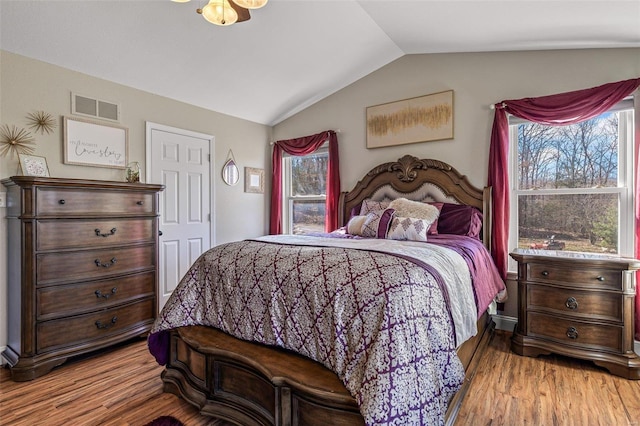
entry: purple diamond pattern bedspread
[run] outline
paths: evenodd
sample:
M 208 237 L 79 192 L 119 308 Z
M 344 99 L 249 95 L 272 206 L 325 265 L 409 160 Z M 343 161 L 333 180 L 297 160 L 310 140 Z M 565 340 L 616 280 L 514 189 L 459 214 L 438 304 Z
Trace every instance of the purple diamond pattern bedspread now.
M 167 348 L 160 345 L 168 330 L 181 326 L 204 325 L 216 327 L 236 337 L 291 349 L 318 361 L 336 373 L 355 398 L 367 425 L 422 425 L 443 424 L 449 399 L 460 387 L 464 379 L 464 369 L 456 353 L 455 329 L 449 307 L 450 294 L 441 275 L 426 262 L 409 260 L 406 256 L 341 247 L 297 245 L 253 240 L 246 240 L 218 246 L 206 252 L 194 263 L 173 293 L 153 327 L 148 346 L 161 364 L 166 361 Z

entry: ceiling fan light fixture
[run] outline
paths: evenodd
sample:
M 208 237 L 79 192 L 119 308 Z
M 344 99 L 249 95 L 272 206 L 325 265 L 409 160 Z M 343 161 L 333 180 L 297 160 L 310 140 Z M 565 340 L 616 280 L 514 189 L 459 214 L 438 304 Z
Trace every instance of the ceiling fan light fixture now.
M 189 0 L 171 0 L 172 2 L 181 3 L 185 3 L 191 1 Z
M 268 1 L 269 0 L 232 0 L 234 3 L 243 8 L 250 9 L 258 9 L 266 5 Z
M 238 19 L 238 14 L 231 6 L 227 0 L 209 0 L 208 4 L 203 7 L 201 13 L 204 18 L 209 22 L 216 25 L 225 26 L 234 24 Z

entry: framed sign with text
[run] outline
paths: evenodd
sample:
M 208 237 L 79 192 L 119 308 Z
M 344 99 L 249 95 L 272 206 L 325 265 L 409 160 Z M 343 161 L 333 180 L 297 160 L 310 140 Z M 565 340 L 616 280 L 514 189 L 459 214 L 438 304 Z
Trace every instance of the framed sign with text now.
M 64 155 L 63 162 L 67 164 L 124 169 L 128 163 L 128 129 L 124 127 L 110 123 L 105 123 L 72 117 L 64 117 Z

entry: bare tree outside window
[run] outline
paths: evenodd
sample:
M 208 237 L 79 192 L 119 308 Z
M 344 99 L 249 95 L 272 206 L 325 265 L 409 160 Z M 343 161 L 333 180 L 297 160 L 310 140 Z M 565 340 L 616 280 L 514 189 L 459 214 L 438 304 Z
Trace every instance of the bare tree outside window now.
M 516 194 L 517 199 L 518 247 L 528 248 L 616 253 L 620 252 L 618 243 L 620 210 L 619 169 L 620 149 L 619 132 L 619 114 L 613 111 L 575 125 L 563 126 L 550 126 L 533 123 L 517 124 L 517 167 L 518 171 Z
M 294 234 L 302 234 L 314 232 L 324 232 L 325 226 L 326 181 L 329 155 L 327 150 L 323 149 L 305 156 L 292 156 L 285 159 L 290 171 L 286 191 L 288 195 L 289 231 Z

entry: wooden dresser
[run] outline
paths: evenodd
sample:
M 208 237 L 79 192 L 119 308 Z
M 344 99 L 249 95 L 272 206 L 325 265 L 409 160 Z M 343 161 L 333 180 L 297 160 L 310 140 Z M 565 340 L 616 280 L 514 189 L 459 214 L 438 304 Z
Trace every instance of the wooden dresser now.
M 30 380 L 45 374 L 71 356 L 97 350 L 148 332 L 157 314 L 158 222 L 158 193 L 163 189 L 161 185 L 70 179 L 16 176 L 2 181 L 7 190 L 8 255 L 8 347 L 3 353 L 11 368 L 12 378 L 17 381 Z
M 640 269 L 640 260 L 603 255 L 537 250 L 519 250 L 510 254 L 518 263 L 518 322 L 512 338 L 511 349 L 518 354 L 528 356 L 553 353 L 589 360 L 617 375 L 630 379 L 640 380 L 640 357 L 634 351 L 634 304 L 636 291 L 635 280 L 636 270 Z

